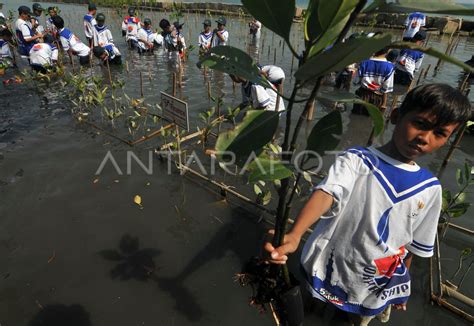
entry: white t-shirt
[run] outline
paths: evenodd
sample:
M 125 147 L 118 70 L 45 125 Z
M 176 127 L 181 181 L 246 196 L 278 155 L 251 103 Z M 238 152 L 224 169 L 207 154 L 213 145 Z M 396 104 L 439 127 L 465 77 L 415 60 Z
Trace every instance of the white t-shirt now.
M 383 311 L 388 304 L 401 304 L 407 301 L 411 291 L 410 276 L 403 259 L 409 251 L 418 256 L 425 257 L 432 256 L 442 201 L 441 197 L 442 191 L 440 183 L 430 172 L 415 165 L 406 164 L 393 159 L 373 148 L 359 148 L 351 148 L 337 157 L 326 178 L 316 187 L 333 196 L 334 200 L 333 206 L 319 221 L 304 247 L 301 258 L 301 263 L 305 272 L 310 290 L 315 297 L 330 302 L 343 310 L 362 315 L 373 316 Z
M 28 39 L 35 35 L 33 34 L 31 22 L 23 20 L 24 19 L 18 18 L 15 23 L 16 31 L 19 31 L 22 35 L 26 42 L 30 40 Z
M 53 60 L 56 61 L 58 60 L 58 50 L 56 47 L 46 43 L 38 43 L 33 46 L 29 53 L 29 56 L 31 64 L 37 64 L 43 66 L 53 66 Z
M 403 35 L 404 39 L 406 37 L 413 38 L 414 35 L 419 31 L 421 27 L 426 25 L 426 16 L 423 14 L 419 12 L 415 12 L 411 14 L 406 18 L 405 23 L 406 29 Z
M 163 37 L 162 35 L 152 31 L 153 30 L 147 30 L 141 27 L 138 31 L 137 36 L 138 44 L 141 48 L 145 50 L 148 49 L 148 48 L 143 41 L 144 40 L 145 40 L 150 43 L 155 43 L 159 45 L 163 45 Z
M 82 43 L 80 39 L 72 33 L 69 29 L 65 28 L 64 28 L 59 31 L 59 32 L 61 44 L 62 44 L 64 51 L 69 51 L 67 50 L 71 49 L 79 56 L 88 56 L 90 53 L 90 48 L 83 43 Z
M 259 85 L 248 82 L 242 84 L 242 93 L 243 103 L 250 104 L 254 108 L 264 108 L 268 111 L 275 111 L 279 112 L 285 110 L 284 100 L 280 97 L 278 109 L 276 111 L 277 94 L 273 88 L 265 88 Z
M 262 24 L 257 20 L 255 21 L 254 21 L 249 24 L 250 30 L 250 34 L 254 36 L 256 38 L 260 38 L 261 34 L 261 30 Z
M 216 34 L 214 37 L 212 47 L 215 47 L 221 45 L 223 46 L 227 45 L 229 38 L 229 32 L 226 30 L 222 30 L 224 31 L 220 31 L 221 35 L 222 36 L 224 40 L 220 40 L 222 39 Z

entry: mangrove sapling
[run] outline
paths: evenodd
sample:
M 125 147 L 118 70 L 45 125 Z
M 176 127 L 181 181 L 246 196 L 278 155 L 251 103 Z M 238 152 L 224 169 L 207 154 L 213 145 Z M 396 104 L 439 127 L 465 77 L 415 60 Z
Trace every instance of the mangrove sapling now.
M 466 195 L 470 187 L 474 185 L 473 171 L 473 166 L 465 162 L 463 169 L 456 169 L 456 178 L 458 190 L 454 195 L 447 189 L 443 190 L 442 197 L 442 206 L 441 215 L 439 221 L 439 225 L 441 229 L 441 240 L 445 237 L 452 218 L 457 218 L 464 215 L 472 204 L 466 201 Z

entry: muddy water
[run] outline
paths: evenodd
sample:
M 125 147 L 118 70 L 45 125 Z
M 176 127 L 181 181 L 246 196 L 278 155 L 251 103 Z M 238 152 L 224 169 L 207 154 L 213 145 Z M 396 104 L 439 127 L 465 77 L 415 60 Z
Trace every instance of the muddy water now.
M 259 253 L 261 235 L 267 226 L 239 202 L 225 201 L 193 179 L 180 177 L 173 168 L 169 176 L 167 164 L 153 159 L 153 175 L 147 175 L 136 163 L 132 167 L 131 175 L 127 175 L 127 147 L 91 129 L 77 124 L 70 115 L 71 106 L 57 85 L 48 90 L 40 85 L 22 84 L 0 87 L 0 324 L 5 325 L 40 325 L 39 320 L 64 315 L 77 322 L 49 322 L 48 325 L 272 325 L 269 313 L 263 316 L 246 304 L 251 289 L 239 287 L 232 279 L 247 258 Z M 153 56 L 141 56 L 128 52 L 119 31 L 120 19 L 110 10 L 104 10 L 117 43 L 130 67 L 128 74 L 124 68 L 112 68 L 112 77 L 126 80 L 125 92 L 135 98 L 139 97 L 139 71 L 143 73 L 145 101 L 152 104 L 159 101 L 160 91 L 171 92 L 171 73 L 165 56 L 158 50 Z M 413 273 L 415 292 L 405 313 L 394 313 L 391 325 L 456 325 L 463 321 L 428 303 L 428 261 L 419 259 L 415 263 Z M 276 62 L 290 75 L 291 59 L 288 49 L 280 47 L 280 39 L 264 29 L 258 53 L 246 37 L 247 29 L 243 21 L 229 18 L 231 44 L 250 52 L 263 64 Z M 200 124 L 198 113 L 210 107 L 203 74 L 195 65 L 198 57 L 194 51 L 185 67 L 183 86 L 177 94 L 189 103 L 192 131 Z M 370 129 L 365 118 L 351 116 L 347 110 L 343 115 L 346 132 L 341 143 L 342 148 L 366 143 Z M 226 76 L 213 72 L 209 74 L 213 95 L 223 95 L 226 107 L 239 104 L 240 93 Z M 454 168 L 473 158 L 474 152 L 472 137 L 467 135 L 442 180 L 446 188 L 455 189 Z M 443 248 L 448 254 L 445 260 L 446 276 L 453 275 L 457 252 L 473 243 L 451 231 Z M 82 16 L 86 7 L 61 5 L 62 14 L 70 28 L 82 38 Z M 184 18 L 186 43 L 195 45 L 202 16 L 191 15 Z M 444 81 L 454 85 L 460 72 L 447 63 L 435 79 L 431 73 L 426 81 Z M 463 39 L 454 55 L 463 60 L 468 59 L 474 51 L 473 39 Z M 122 174 L 108 164 L 99 177 L 94 175 L 108 150 L 114 155 Z M 435 172 L 446 153 L 446 149 L 423 159 L 422 164 Z M 323 317 L 308 313 L 308 325 L 317 321 L 324 325 L 333 325 L 332 312 L 328 310 Z M 149 151 L 156 144 L 152 142 L 133 151 L 146 163 Z M 447 38 L 432 37 L 429 44 L 443 50 L 446 46 Z M 461 225 L 472 227 L 473 212 L 456 221 Z M 301 26 L 294 25 L 293 39 L 302 39 Z M 18 8 L 18 2 L 6 2 L 4 12 Z M 91 73 L 107 77 L 106 71 L 95 65 Z M 145 14 L 157 25 L 162 13 Z M 472 295 L 472 283 L 467 278 L 463 290 Z M 135 195 L 142 196 L 142 209 L 132 201 Z M 316 119 L 329 111 L 318 106 Z M 242 180 L 226 177 L 230 183 L 242 185 Z M 423 65 L 435 64 L 436 60 L 428 57 Z M 288 76 L 285 88 L 288 92 L 292 81 Z M 312 124 L 307 124 L 305 134 L 310 132 Z M 332 158 L 326 158 L 325 167 L 330 164 Z M 291 261 L 296 272 L 297 260 Z M 243 191 L 251 194 L 247 188 L 240 186 Z M 383 138 L 389 138 L 390 129 Z

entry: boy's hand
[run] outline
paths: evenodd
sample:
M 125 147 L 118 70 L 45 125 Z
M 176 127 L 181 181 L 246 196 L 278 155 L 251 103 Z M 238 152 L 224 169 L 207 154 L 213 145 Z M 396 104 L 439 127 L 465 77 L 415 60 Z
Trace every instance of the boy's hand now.
M 407 310 L 406 305 L 407 304 L 393 304 L 392 307 L 396 310 L 400 310 L 405 311 Z
M 280 247 L 274 248 L 271 242 L 266 242 L 264 246 L 265 250 L 270 253 L 270 257 L 269 262 L 276 264 L 285 264 L 288 259 L 287 254 L 295 252 L 297 249 L 301 238 L 295 236 L 291 233 L 289 233 L 284 236 L 283 244 Z M 272 235 L 272 239 L 274 234 L 274 229 L 268 231 L 268 233 Z

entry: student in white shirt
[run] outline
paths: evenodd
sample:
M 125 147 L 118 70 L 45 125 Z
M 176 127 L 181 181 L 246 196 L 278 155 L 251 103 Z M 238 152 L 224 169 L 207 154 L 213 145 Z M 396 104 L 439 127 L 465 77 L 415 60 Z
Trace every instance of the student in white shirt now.
M 64 51 L 71 55 L 77 55 L 79 58 L 80 64 L 83 65 L 89 64 L 90 60 L 90 47 L 81 42 L 81 40 L 68 29 L 64 27 L 64 23 L 63 19 L 59 16 L 53 17 L 53 22 L 57 29 L 59 34 L 61 43 Z
M 112 34 L 107 25 L 105 25 L 105 20 L 106 18 L 104 14 L 100 13 L 98 13 L 96 19 L 96 25 L 94 25 L 94 43 L 93 41 L 94 46 L 98 46 L 102 47 L 108 44 L 113 44 L 114 42 Z
M 179 50 L 179 54 L 181 59 L 184 59 L 187 47 L 186 48 L 186 44 L 183 32 L 183 27 L 184 23 L 174 22 L 173 24 L 176 30 L 176 36 L 175 41 L 176 39 L 176 45 Z
M 276 87 L 272 85 L 272 87 L 266 88 L 248 81 L 241 77 L 233 75 L 230 75 L 233 81 L 241 84 L 242 98 L 242 102 L 240 106 L 243 107 L 250 105 L 255 109 L 263 109 L 269 111 L 275 111 L 280 112 L 285 110 L 284 101 L 280 98 L 277 109 L 277 98 Z
M 107 64 L 107 63 L 119 65 L 122 63 L 121 56 L 121 55 L 117 48 L 112 44 L 107 44 L 109 45 L 101 46 L 95 46 L 93 49 L 93 55 L 102 61 L 102 63 Z
M 9 29 L 3 29 L 1 30 L 0 31 L 0 62 L 4 62 L 5 61 L 9 62 L 13 57 L 11 52 L 9 43 L 11 42 L 13 36 Z
M 138 53 L 152 52 L 155 46 L 155 41 L 158 37 L 156 33 L 152 30 L 152 24 L 151 19 L 147 18 L 146 17 L 143 21 L 143 27 L 139 28 L 138 31 L 137 35 L 138 47 Z
M 46 20 L 46 26 L 47 32 L 51 34 L 55 37 L 56 37 L 57 31 L 56 27 L 54 26 L 52 18 L 55 16 L 57 16 L 57 8 L 55 7 L 48 7 L 48 13 L 50 17 Z
M 211 22 L 209 19 L 205 19 L 203 23 L 204 29 L 199 35 L 198 41 L 199 49 L 199 54 L 202 55 L 206 53 L 211 47 L 211 43 L 213 35 L 213 31 L 211 31 Z
M 419 30 L 426 25 L 426 16 L 423 14 L 419 12 L 414 12 L 409 15 L 406 19 L 404 24 L 406 28 L 403 35 L 403 40 L 406 41 L 410 41 Z
M 212 38 L 212 47 L 220 46 L 224 46 L 228 44 L 229 38 L 229 32 L 225 29 L 226 25 L 226 19 L 223 17 L 221 17 L 216 21 L 218 25 L 217 29 L 214 30 L 214 34 Z
M 34 33 L 31 23 L 30 19 L 31 11 L 29 7 L 25 6 L 20 6 L 18 9 L 19 13 L 19 17 L 15 23 L 15 27 L 18 44 L 18 51 L 22 57 L 28 57 L 30 50 L 34 44 L 38 43 L 38 41 L 43 35 L 40 33 Z
M 259 39 L 261 34 L 261 31 L 262 23 L 255 19 L 251 19 L 253 20 L 249 23 L 249 27 L 250 31 L 249 32 L 251 36 L 255 39 Z
M 42 6 L 38 3 L 34 3 L 32 6 L 33 11 L 33 15 L 31 17 L 31 21 L 33 29 L 34 32 L 37 33 L 44 34 L 45 30 L 43 26 L 41 25 L 40 18 L 44 10 Z
M 30 59 L 30 65 L 32 69 L 38 72 L 46 73 L 56 65 L 58 58 L 58 50 L 54 42 L 54 38 L 48 34 L 44 36 L 44 41 L 40 43 L 35 44 L 30 51 L 29 57 Z
M 88 7 L 88 14 L 85 15 L 83 19 L 84 31 L 89 47 L 93 46 L 95 30 L 94 27 L 97 23 L 95 19 L 95 14 L 96 16 L 97 9 L 95 4 L 89 4 Z

